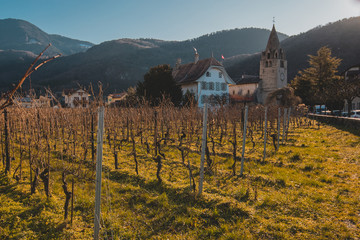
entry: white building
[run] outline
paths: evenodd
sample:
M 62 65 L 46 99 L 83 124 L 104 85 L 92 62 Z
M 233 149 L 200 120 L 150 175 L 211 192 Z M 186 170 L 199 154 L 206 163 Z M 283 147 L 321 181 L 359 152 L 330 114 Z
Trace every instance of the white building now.
M 233 78 L 234 82 L 235 81 L 236 85 L 229 85 L 230 100 L 233 102 L 256 102 L 256 91 L 257 91 L 260 80 L 261 79 L 257 76 L 246 75 L 242 75 L 241 78 Z
M 66 107 L 73 108 L 82 107 L 86 108 L 89 107 L 89 100 L 90 94 L 85 91 L 81 89 L 73 90 L 75 89 L 67 89 L 63 91 L 62 95 L 64 98 L 65 103 Z
M 181 65 L 180 61 L 177 62 L 176 66 L 173 71 L 173 76 L 176 82 L 181 86 L 183 94 L 184 95 L 188 92 L 193 94 L 197 102 L 199 107 L 203 106 L 205 102 L 216 104 L 217 102 L 225 100 L 227 103 L 229 96 L 229 84 L 235 84 L 235 82 L 230 78 L 222 64 L 212 57 L 207 59 L 199 60 L 199 56 L 197 52 L 195 54 L 195 62 Z

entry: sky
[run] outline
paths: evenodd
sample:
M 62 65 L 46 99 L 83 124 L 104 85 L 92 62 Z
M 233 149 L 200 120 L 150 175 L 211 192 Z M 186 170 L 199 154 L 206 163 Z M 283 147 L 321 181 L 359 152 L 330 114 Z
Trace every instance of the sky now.
M 295 35 L 309 30 L 315 27 L 343 19 L 360 15 L 360 0 L 0 0 L 0 19 L 13 18 L 25 20 L 30 22 L 49 34 L 58 34 L 68 37 L 92 42 L 96 44 L 106 41 L 122 38 L 153 38 L 165 40 L 185 40 L 194 38 L 217 31 L 239 28 L 252 27 L 271 29 L 274 16 L 277 31 L 290 35 Z

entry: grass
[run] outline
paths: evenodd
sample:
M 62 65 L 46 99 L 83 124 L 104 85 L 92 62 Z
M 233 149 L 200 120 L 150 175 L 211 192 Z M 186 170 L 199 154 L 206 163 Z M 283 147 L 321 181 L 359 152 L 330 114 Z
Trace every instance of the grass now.
M 230 145 L 218 151 L 218 155 L 214 158 L 217 164 L 213 174 L 205 174 L 204 193 L 200 197 L 195 195 L 189 185 L 188 169 L 182 165 L 179 151 L 170 144 L 162 149 L 166 156 L 161 174 L 163 181 L 160 185 L 156 178 L 156 164 L 142 147 L 138 146 L 139 175 L 135 175 L 135 166 L 130 154 L 130 146 L 126 146 L 119 154 L 120 169 L 115 170 L 113 166 L 113 157 L 107 144 L 105 144 L 102 190 L 102 221 L 101 238 L 106 239 L 360 239 L 359 187 L 360 157 L 360 137 L 347 131 L 330 126 L 314 127 L 291 129 L 287 141 L 276 154 L 270 143 L 267 149 L 267 160 L 262 162 L 262 143 L 258 142 L 253 150 L 249 141 L 246 152 L 245 171 L 244 177 L 232 176 L 232 161 Z M 94 183 L 90 181 L 75 182 L 74 222 L 72 226 L 63 220 L 63 206 L 65 197 L 62 191 L 60 173 L 53 169 L 51 185 L 52 197 L 46 198 L 42 185 L 38 185 L 38 193 L 31 195 L 26 172 L 19 183 L 1 173 L 0 180 L 0 239 L 91 239 L 94 213 Z M 194 150 L 189 156 L 197 186 L 199 178 L 199 153 Z M 241 170 L 238 163 L 237 173 Z

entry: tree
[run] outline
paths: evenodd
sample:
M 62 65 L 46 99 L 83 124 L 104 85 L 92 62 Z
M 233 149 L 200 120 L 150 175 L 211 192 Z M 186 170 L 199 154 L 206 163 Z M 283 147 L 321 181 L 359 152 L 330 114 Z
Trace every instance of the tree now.
M 196 105 L 196 101 L 195 94 L 190 92 L 191 91 L 187 90 L 183 97 L 182 104 L 184 106 L 189 107 L 194 106 Z
M 137 88 L 137 95 L 144 98 L 149 101 L 151 105 L 157 105 L 166 97 L 170 98 L 172 102 L 173 102 L 175 106 L 179 106 L 181 102 L 182 98 L 182 91 L 180 87 L 176 83 L 172 76 L 172 68 L 168 65 L 160 65 L 150 69 L 144 76 L 144 81 L 138 83 Z
M 301 97 L 304 103 L 312 106 L 318 104 L 325 104 L 327 100 L 333 98 L 329 92 L 331 88 L 332 81 L 337 78 L 337 69 L 341 61 L 342 60 L 331 56 L 331 50 L 327 47 L 322 47 L 317 51 L 317 55 L 313 56 L 309 54 L 309 63 L 310 67 L 301 71 L 299 71 L 298 75 L 294 79 L 292 86 L 295 91 L 295 95 Z
M 326 92 L 329 97 L 326 99 L 325 104 L 327 108 L 328 109 L 332 112 L 335 110 L 339 110 L 343 109 L 344 105 L 344 99 L 346 94 L 344 83 L 344 79 L 339 77 L 337 77 L 330 81 Z
M 348 76 L 345 74 L 339 79 L 339 83 L 337 87 L 336 85 L 337 90 L 341 96 L 344 101 L 344 98 L 347 102 L 347 106 L 348 116 L 352 115 L 351 114 L 352 108 L 352 103 L 355 98 L 360 96 L 360 78 L 359 74 L 351 76 L 353 75 Z
M 289 107 L 300 104 L 301 103 L 301 99 L 297 96 L 294 93 L 294 89 L 290 87 L 284 87 L 280 89 L 274 91 L 269 94 L 267 102 L 271 104 L 273 103 L 277 103 L 281 106 L 285 107 Z

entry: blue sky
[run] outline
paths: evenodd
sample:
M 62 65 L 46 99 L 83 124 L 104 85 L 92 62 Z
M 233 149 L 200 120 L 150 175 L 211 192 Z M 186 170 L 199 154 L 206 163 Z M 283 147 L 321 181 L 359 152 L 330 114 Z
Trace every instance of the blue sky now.
M 289 35 L 299 34 L 317 26 L 336 21 L 341 19 L 360 15 L 360 0 L 229 0 L 115 0 L 0 0 L 0 19 L 9 18 L 23 19 L 32 23 L 48 33 L 60 34 L 67 37 L 99 43 L 104 41 L 122 38 L 154 38 L 166 40 L 184 40 L 194 38 L 209 33 L 221 30 L 246 27 L 271 28 L 273 16 L 275 17 L 277 30 Z

